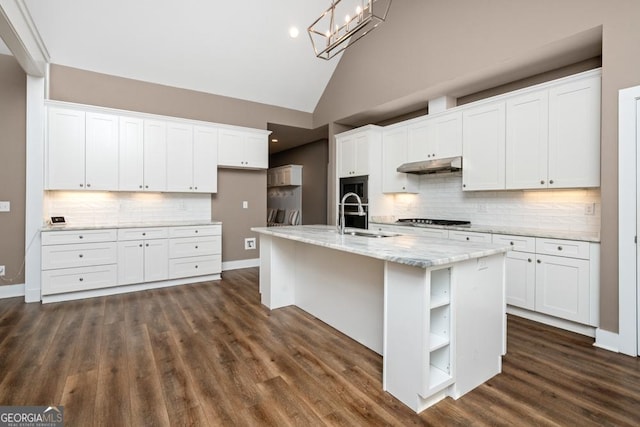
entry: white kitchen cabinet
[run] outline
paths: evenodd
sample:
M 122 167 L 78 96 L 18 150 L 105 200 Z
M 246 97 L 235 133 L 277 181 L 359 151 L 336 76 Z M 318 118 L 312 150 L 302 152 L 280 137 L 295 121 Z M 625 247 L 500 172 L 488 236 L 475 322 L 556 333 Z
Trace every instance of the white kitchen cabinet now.
M 144 127 L 142 119 L 130 117 L 122 116 L 119 119 L 119 176 L 118 189 L 122 191 L 144 191 Z
M 167 122 L 167 191 L 174 192 L 184 192 L 193 191 L 193 160 L 194 156 L 193 147 L 193 126 L 188 124 Z
M 488 243 L 492 241 L 492 236 L 490 233 L 474 232 L 469 231 L 449 230 L 449 239 L 452 240 L 464 241 L 477 242 Z
M 463 115 L 463 190 L 497 190 L 505 188 L 505 101 L 498 101 L 484 104 L 464 110 Z
M 48 119 L 47 158 L 46 189 L 67 190 L 73 190 L 84 189 L 85 183 L 85 112 L 71 109 L 57 108 L 48 108 Z
M 218 153 L 218 166 L 223 167 L 235 168 L 268 169 L 268 143 L 267 134 L 263 134 L 232 129 L 222 128 L 219 130 Z
M 338 152 L 338 178 L 345 178 L 353 176 L 369 175 L 369 171 L 371 152 L 374 138 L 378 139 L 380 132 L 379 127 L 370 125 L 342 133 L 336 136 L 336 144 Z
M 506 189 L 528 189 L 547 188 L 548 184 L 548 93 L 546 89 L 508 99 L 506 103 Z
M 217 225 L 206 225 L 202 226 L 171 227 L 170 231 L 169 270 L 169 277 L 172 279 L 202 275 L 219 274 L 221 271 L 221 226 Z
M 193 137 L 193 183 L 194 191 L 202 193 L 217 193 L 217 187 L 218 144 L 218 129 L 214 127 L 202 126 L 194 126 Z
M 287 165 L 269 169 L 267 176 L 267 186 L 270 187 L 293 186 L 298 186 L 302 185 L 302 165 Z
M 554 86 L 549 89 L 549 188 L 586 187 L 600 187 L 600 140 L 601 80 L 600 75 L 590 76 Z
M 90 112 L 86 112 L 85 173 L 85 189 L 90 190 L 100 190 L 104 191 L 117 189 L 118 183 L 119 117 L 114 115 Z
M 419 188 L 419 179 L 417 175 L 397 172 L 397 167 L 411 160 L 408 150 L 408 131 L 407 126 L 399 126 L 383 130 L 382 138 L 382 189 L 383 193 L 417 193 Z
M 148 120 L 144 119 L 144 135 L 143 140 L 144 150 L 144 191 L 166 191 L 167 187 L 167 145 L 166 122 L 161 120 Z
M 450 113 L 440 113 L 433 116 L 426 116 L 426 118 L 414 123 L 408 124 L 408 161 L 415 161 L 439 159 L 444 158 L 457 157 L 462 155 L 462 112 L 458 111 Z
M 535 310 L 535 280 L 536 274 L 535 261 L 536 253 L 530 253 L 512 251 L 506 254 L 505 269 L 506 295 L 506 300 L 507 304 L 531 310 Z
M 168 270 L 168 239 L 156 239 L 154 240 L 145 240 L 123 241 L 118 241 L 118 284 L 123 285 L 164 280 L 169 279 Z

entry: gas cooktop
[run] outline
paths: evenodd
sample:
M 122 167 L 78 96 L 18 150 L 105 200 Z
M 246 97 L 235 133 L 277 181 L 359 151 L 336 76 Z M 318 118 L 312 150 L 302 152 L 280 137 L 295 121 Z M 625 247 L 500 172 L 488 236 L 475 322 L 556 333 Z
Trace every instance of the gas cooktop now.
M 454 220 L 439 219 L 417 218 L 407 218 L 403 219 L 398 219 L 397 222 L 402 223 L 414 225 L 431 225 L 454 226 L 470 226 L 470 221 Z

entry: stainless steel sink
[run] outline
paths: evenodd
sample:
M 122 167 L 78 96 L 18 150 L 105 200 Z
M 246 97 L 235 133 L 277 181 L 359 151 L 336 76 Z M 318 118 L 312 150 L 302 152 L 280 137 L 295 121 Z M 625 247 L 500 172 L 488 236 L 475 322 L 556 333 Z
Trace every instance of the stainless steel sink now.
M 391 237 L 398 236 L 401 234 L 389 233 L 374 233 L 362 231 L 345 231 L 345 235 L 357 236 L 361 237 L 374 238 L 378 238 Z

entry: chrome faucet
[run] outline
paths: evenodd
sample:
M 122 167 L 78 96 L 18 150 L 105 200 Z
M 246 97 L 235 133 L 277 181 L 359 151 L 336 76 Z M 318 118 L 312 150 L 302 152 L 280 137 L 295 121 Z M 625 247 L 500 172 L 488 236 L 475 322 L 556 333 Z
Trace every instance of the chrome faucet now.
M 344 208 L 346 199 L 353 196 L 357 199 L 358 207 L 358 216 L 364 216 L 365 214 L 360 197 L 356 193 L 348 192 L 342 198 L 341 202 L 339 206 L 341 210 L 340 222 L 338 226 L 338 230 L 341 235 L 343 235 L 345 231 L 345 219 Z

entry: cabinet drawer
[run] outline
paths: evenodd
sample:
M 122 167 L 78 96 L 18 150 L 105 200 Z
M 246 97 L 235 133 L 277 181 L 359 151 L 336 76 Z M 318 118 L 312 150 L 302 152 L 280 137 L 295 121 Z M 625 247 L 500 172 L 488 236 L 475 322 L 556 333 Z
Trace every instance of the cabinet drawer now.
M 213 274 L 219 274 L 221 271 L 221 255 L 213 255 L 211 256 L 204 256 L 184 258 L 172 259 L 169 260 L 169 278 L 172 279 Z
M 72 268 L 44 271 L 42 273 L 42 294 L 46 295 L 108 287 L 117 285 L 117 266 L 114 264 L 101 266 Z
M 43 231 L 41 235 L 42 241 L 42 245 L 73 244 L 74 243 L 89 243 L 115 241 L 118 232 L 114 229 L 102 229 L 100 230 L 90 230 L 48 231 Z
M 221 236 L 208 236 L 206 237 L 178 238 L 169 240 L 169 258 L 178 258 L 209 255 L 216 255 L 221 253 Z
M 536 253 L 540 254 L 553 255 L 582 259 L 589 259 L 589 243 L 581 241 L 562 240 L 542 238 L 536 238 Z
M 114 264 L 117 262 L 116 249 L 116 242 L 109 242 L 105 243 L 97 243 L 42 246 L 42 270 L 76 267 L 82 267 L 99 265 Z
M 443 229 L 418 228 L 416 233 L 414 234 L 421 236 L 431 237 L 436 238 L 442 238 L 446 239 L 449 238 L 449 230 Z
M 504 235 L 494 234 L 492 238 L 493 243 L 507 244 L 513 247 L 513 250 L 523 252 L 535 252 L 536 248 L 536 239 L 533 237 L 529 237 L 513 235 Z
M 168 228 L 164 227 L 159 227 L 155 228 L 132 228 L 118 229 L 118 240 L 121 241 L 135 240 L 160 239 L 168 237 Z
M 461 231 L 449 230 L 449 239 L 453 240 L 464 241 L 478 242 L 485 243 L 490 243 L 492 238 L 490 233 L 469 232 Z
M 202 226 L 191 226 L 171 227 L 169 231 L 169 237 L 189 237 L 206 236 L 210 236 L 221 235 L 221 225 L 206 225 Z

